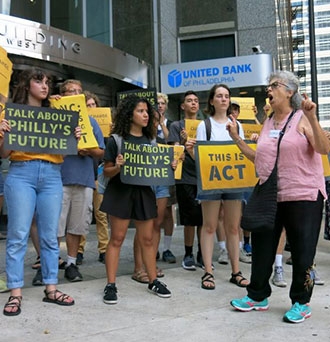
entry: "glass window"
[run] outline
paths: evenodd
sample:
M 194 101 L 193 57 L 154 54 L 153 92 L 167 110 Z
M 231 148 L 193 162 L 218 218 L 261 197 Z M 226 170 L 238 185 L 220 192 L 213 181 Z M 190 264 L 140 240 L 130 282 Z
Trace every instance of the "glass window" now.
M 105 44 L 109 45 L 110 41 L 110 34 L 109 29 L 110 31 L 109 4 L 109 0 L 96 1 L 94 0 L 87 0 L 86 3 L 87 30 L 87 38 L 90 38 Z
M 50 21 L 50 25 L 57 28 L 76 34 L 83 35 L 83 29 L 82 0 L 50 0 L 50 13 L 51 17 Z
M 181 40 L 180 44 L 181 52 L 181 62 L 188 62 L 202 60 L 232 57 L 236 57 L 235 48 L 235 35 L 225 35 L 221 36 L 202 38 L 185 40 Z
M 25 0 L 23 5 L 23 0 L 12 0 L 10 1 L 6 1 L 6 6 L 7 4 L 10 9 L 10 15 L 25 19 L 30 20 L 41 23 L 45 23 L 45 10 L 44 1 L 42 0 Z

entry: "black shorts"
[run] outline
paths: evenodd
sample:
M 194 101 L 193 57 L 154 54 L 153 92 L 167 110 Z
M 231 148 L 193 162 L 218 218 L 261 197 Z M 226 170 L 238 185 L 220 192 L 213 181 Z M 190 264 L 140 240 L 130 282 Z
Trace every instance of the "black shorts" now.
M 169 185 L 170 197 L 168 198 L 167 207 L 171 207 L 173 205 L 177 203 L 176 190 L 175 185 L 171 185 L 170 187 Z
M 203 221 L 202 216 L 202 212 L 200 203 L 196 200 L 197 190 L 197 185 L 185 184 L 176 184 L 176 194 L 178 202 L 180 220 L 180 224 L 186 226 L 202 226 Z
M 157 208 L 155 195 L 150 186 L 140 186 L 124 184 L 119 182 L 110 182 L 104 194 L 103 202 L 100 207 L 100 210 L 107 213 L 112 216 L 118 217 L 124 219 L 130 219 L 143 221 L 155 218 L 157 217 Z

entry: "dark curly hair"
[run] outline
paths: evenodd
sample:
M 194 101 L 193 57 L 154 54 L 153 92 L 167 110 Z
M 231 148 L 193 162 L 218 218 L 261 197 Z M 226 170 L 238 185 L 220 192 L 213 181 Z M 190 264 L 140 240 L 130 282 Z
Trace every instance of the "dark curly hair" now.
M 210 89 L 206 107 L 204 110 L 204 113 L 209 115 L 212 116 L 215 114 L 215 110 L 213 105 L 211 105 L 211 100 L 214 98 L 216 90 L 221 87 L 227 89 L 229 93 L 230 98 L 231 96 L 231 91 L 229 87 L 225 84 L 216 84 Z M 227 111 L 227 115 L 229 114 L 230 106 L 229 107 Z
M 154 125 L 153 120 L 154 112 L 153 114 L 154 109 L 147 99 L 139 97 L 135 95 L 129 95 L 121 101 L 118 105 L 112 128 L 112 133 L 115 133 L 121 136 L 125 139 L 128 137 L 133 117 L 133 112 L 139 103 L 146 103 L 147 105 L 149 117 L 148 124 L 147 126 L 142 128 L 143 135 L 144 135 L 149 139 L 153 139 L 154 133 Z
M 30 81 L 33 79 L 42 81 L 44 77 L 48 78 L 48 83 L 49 87 L 48 96 L 51 92 L 51 76 L 44 71 L 38 68 L 32 68 L 23 71 L 20 73 L 19 78 L 18 84 L 14 90 L 13 99 L 13 103 L 24 104 L 28 104 L 28 98 L 30 87 Z M 49 107 L 50 103 L 48 97 L 42 101 L 42 107 Z

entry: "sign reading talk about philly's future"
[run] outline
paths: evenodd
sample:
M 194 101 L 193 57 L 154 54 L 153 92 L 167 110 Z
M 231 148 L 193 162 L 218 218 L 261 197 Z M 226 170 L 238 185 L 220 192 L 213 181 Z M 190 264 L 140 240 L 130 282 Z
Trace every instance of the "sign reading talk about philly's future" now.
M 37 153 L 62 154 L 66 155 L 77 154 L 77 141 L 74 135 L 74 131 L 78 124 L 79 115 L 77 112 L 40 107 L 29 106 L 18 104 L 6 104 L 5 117 L 8 120 L 11 127 L 11 131 L 5 134 L 4 147 L 9 150 L 14 150 Z
M 135 144 L 124 140 L 123 145 L 123 154 L 125 162 L 121 168 L 120 175 L 121 180 L 123 183 L 135 185 L 164 185 L 168 186 L 175 184 L 174 175 L 174 171 L 172 168 L 171 164 L 174 158 L 173 154 L 173 150 L 170 146 L 146 145 Z
M 157 93 L 156 88 L 150 88 L 146 89 L 138 89 L 121 92 L 117 92 L 117 103 L 118 103 L 125 98 L 130 95 L 134 95 L 138 97 L 147 99 L 149 102 L 153 107 L 157 107 Z

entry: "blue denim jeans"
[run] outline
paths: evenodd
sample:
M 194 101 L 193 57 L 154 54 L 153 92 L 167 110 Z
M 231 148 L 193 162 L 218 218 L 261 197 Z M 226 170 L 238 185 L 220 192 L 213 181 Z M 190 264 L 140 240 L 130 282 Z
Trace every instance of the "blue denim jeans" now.
M 26 252 L 30 229 L 33 216 L 35 215 L 38 233 L 40 248 L 40 254 L 42 274 L 44 284 L 57 284 L 58 278 L 58 265 L 59 249 L 57 237 L 58 226 L 61 209 L 62 197 L 62 185 L 60 169 L 61 165 L 38 160 L 18 162 L 12 162 L 5 182 L 4 191 L 7 207 L 8 218 L 6 256 L 6 263 L 7 285 L 9 289 L 20 288 L 24 286 L 24 257 Z

